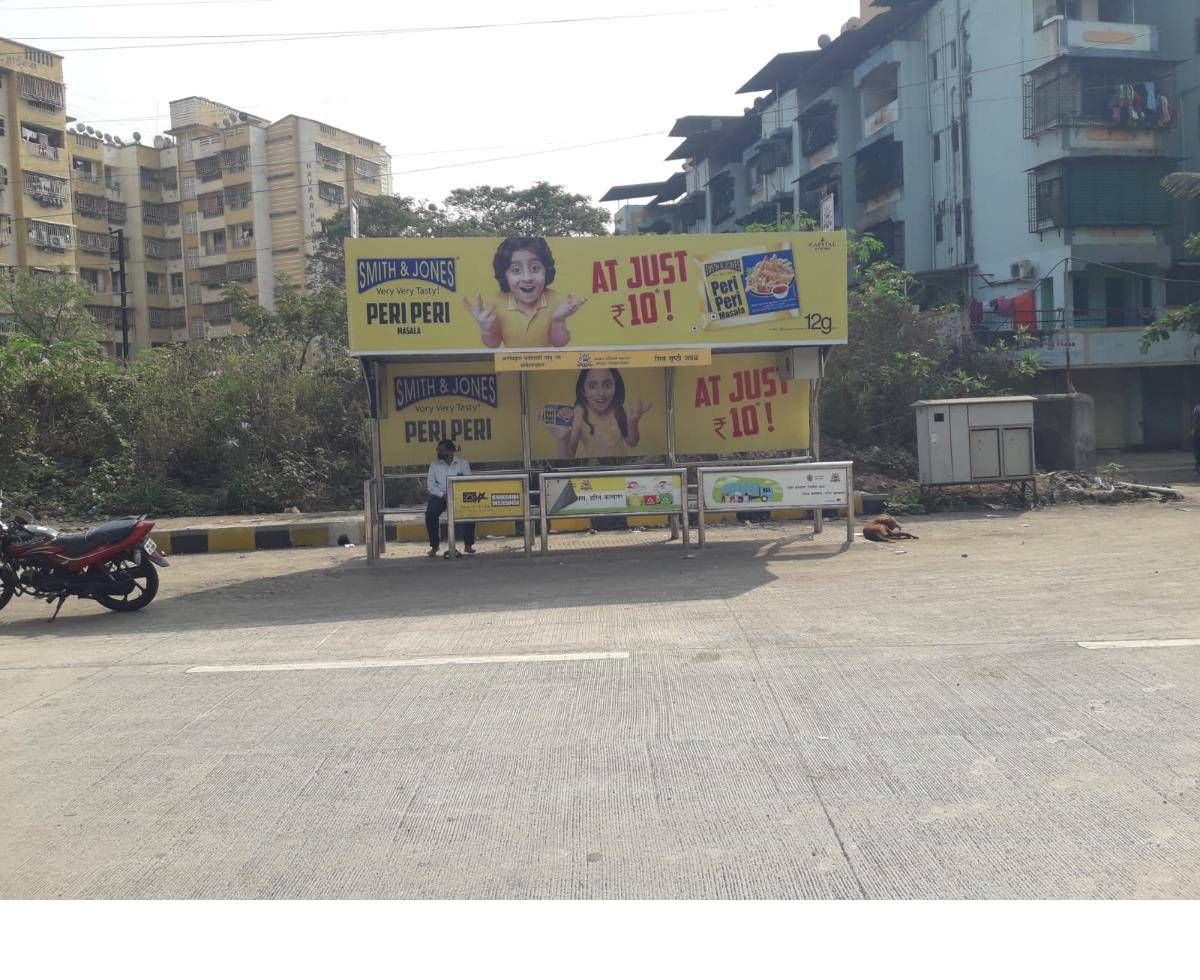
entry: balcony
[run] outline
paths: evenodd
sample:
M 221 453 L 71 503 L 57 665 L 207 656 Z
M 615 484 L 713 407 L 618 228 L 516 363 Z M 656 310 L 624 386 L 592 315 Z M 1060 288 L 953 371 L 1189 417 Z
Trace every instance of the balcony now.
M 51 252 L 64 253 L 72 247 L 73 239 L 73 230 L 70 226 L 32 220 L 28 224 L 28 243 L 41 252 Z
M 1093 159 L 1083 158 L 1063 161 L 1040 168 L 1028 174 L 1028 227 L 1032 234 L 1060 228 L 1096 227 L 1109 228 L 1151 228 L 1169 226 L 1173 220 L 1173 202 L 1160 185 L 1171 165 L 1160 161 L 1104 157 Z
M 857 199 L 867 212 L 887 204 L 886 198 L 891 199 L 898 195 L 904 184 L 903 144 L 891 138 L 885 138 L 860 151 L 856 156 L 855 177 Z
M 1166 78 L 1158 65 L 1110 61 L 1091 63 L 1074 60 L 1054 62 L 1035 71 L 1023 79 L 1023 118 L 1025 139 L 1035 139 L 1048 130 L 1065 127 L 1078 127 L 1096 131 L 1085 134 L 1080 144 L 1102 149 L 1121 147 L 1133 151 L 1158 149 L 1160 144 L 1153 134 L 1174 130 L 1178 122 L 1178 99 L 1175 93 L 1173 73 Z
M 62 154 L 61 148 L 50 144 L 24 139 L 22 143 L 23 154 L 33 159 L 59 161 Z
M 84 231 L 78 231 L 78 247 L 80 251 L 108 255 L 112 248 L 112 237 L 107 233 Z
M 837 156 L 838 130 L 836 108 L 830 103 L 825 103 L 819 108 L 815 108 L 800 117 L 801 151 L 810 169 L 820 166 Z
M 861 80 L 862 139 L 867 140 L 874 138 L 890 125 L 898 122 L 900 116 L 899 95 L 899 76 L 898 65 L 893 62 L 885 62 L 874 69 Z
M 98 174 L 91 171 L 73 167 L 71 173 L 71 179 L 77 181 L 93 185 L 99 186 L 103 184 L 103 178 Z
M 881 131 L 887 126 L 897 122 L 899 118 L 899 99 L 895 99 L 881 106 L 864 119 L 863 126 L 863 138 L 868 139 Z
M 1063 54 L 1081 54 L 1085 56 L 1109 55 L 1114 54 L 1127 57 L 1142 57 L 1158 55 L 1159 49 L 1158 27 L 1152 25 L 1112 21 L 1069 19 L 1060 14 L 1045 20 L 1035 36 L 1038 56 L 1051 57 Z

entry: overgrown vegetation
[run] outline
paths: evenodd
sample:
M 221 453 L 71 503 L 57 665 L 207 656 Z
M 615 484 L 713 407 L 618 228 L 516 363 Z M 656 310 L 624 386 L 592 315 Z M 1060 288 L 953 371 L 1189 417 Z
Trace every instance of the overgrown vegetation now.
M 306 290 L 283 278 L 276 283 L 274 312 L 268 312 L 240 285 L 226 290 L 238 320 L 250 327 L 247 336 L 145 350 L 127 372 L 97 354 L 95 324 L 87 314 L 87 288 L 66 277 L 18 276 L 0 298 L 0 484 L 9 505 L 48 515 L 85 517 L 144 510 L 161 516 L 333 509 L 358 506 L 370 463 L 365 437 L 366 394 L 357 362 L 347 354 L 345 296 L 340 280 L 342 243 L 349 221 L 344 213 L 328 223 L 317 246 L 325 261 Z M 914 309 L 912 276 L 878 259 L 879 242 L 851 233 L 850 345 L 831 354 L 821 396 L 823 436 L 842 441 L 878 471 L 900 478 L 914 474 L 912 400 L 1009 392 L 1023 386 L 1038 368 L 1031 354 L 1006 350 L 977 351 L 955 326 L 962 318 Z M 606 213 L 558 187 L 540 184 L 523 191 L 484 187 L 454 192 L 442 206 L 400 198 L 365 204 L 360 213 L 362 232 L 371 235 L 498 235 L 506 230 L 547 235 L 603 233 Z M 809 229 L 812 223 L 800 215 L 777 225 L 751 226 L 747 231 Z M 920 505 L 896 497 L 896 510 Z

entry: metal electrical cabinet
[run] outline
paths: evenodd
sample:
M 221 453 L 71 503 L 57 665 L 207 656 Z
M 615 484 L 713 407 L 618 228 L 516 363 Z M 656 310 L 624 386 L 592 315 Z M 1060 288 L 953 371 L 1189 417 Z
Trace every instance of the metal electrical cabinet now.
M 1034 406 L 1037 398 L 1029 396 L 1002 397 L 920 401 L 915 403 L 920 483 L 928 485 L 1031 481 L 1035 477 L 1034 448 Z

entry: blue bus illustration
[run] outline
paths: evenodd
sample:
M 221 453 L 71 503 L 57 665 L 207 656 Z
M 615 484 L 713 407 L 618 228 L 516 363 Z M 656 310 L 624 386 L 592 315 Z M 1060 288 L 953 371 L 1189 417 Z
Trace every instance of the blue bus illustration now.
M 713 488 L 713 503 L 718 504 L 743 503 L 778 503 L 783 501 L 782 488 L 776 481 L 762 477 L 746 477 L 739 475 L 731 475 L 717 480 Z

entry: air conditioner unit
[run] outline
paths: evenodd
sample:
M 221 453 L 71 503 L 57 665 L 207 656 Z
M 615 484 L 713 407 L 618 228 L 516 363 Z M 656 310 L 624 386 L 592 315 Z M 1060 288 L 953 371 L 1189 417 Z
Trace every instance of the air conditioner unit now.
M 1030 280 L 1034 278 L 1034 268 L 1033 263 L 1029 260 L 1022 260 L 1012 263 L 1009 277 L 1014 280 Z
M 66 249 L 68 242 L 68 240 L 62 236 L 58 235 L 49 235 L 49 244 L 53 247 Z

